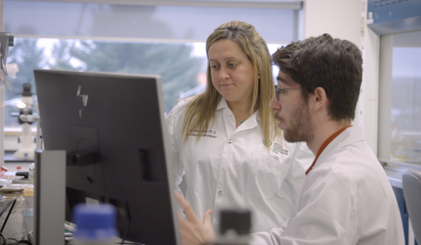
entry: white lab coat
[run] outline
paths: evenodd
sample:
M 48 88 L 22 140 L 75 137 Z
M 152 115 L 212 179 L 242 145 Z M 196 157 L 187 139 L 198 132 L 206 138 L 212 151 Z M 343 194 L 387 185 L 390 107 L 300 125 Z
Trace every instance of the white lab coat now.
M 280 139 L 272 143 L 269 153 L 263 142 L 257 112 L 236 128 L 235 118 L 223 97 L 217 107 L 215 121 L 206 134 L 196 141 L 198 132 L 192 132 L 185 145 L 181 134 L 187 100 L 180 101 L 166 118 L 169 130 L 171 147 L 176 154 L 173 169 L 173 174 L 177 187 L 181 183 L 184 173 L 187 185 L 186 198 L 190 203 L 200 219 L 208 209 L 213 209 L 212 224 L 217 233 L 219 226 L 219 218 L 218 211 L 222 208 L 244 208 L 252 210 L 252 231 L 262 231 L 281 226 L 292 213 L 296 199 L 305 177 L 304 173 L 314 160 L 314 155 L 304 143 L 292 144 Z
M 269 232 L 262 232 L 253 234 L 253 240 L 251 244 L 260 245 L 266 244 L 299 245 L 321 244 L 326 245 L 404 245 L 404 238 L 401 218 L 396 199 L 384 170 L 364 139 L 362 131 L 357 125 L 345 130 L 330 143 L 321 154 L 313 168 L 306 177 L 298 203 L 295 207 L 293 215 L 282 228 L 273 229 Z

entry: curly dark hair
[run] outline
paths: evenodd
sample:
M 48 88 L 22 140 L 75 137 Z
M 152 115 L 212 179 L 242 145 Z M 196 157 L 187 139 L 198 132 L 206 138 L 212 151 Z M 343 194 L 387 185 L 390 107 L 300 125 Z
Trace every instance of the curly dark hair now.
M 355 110 L 359 95 L 362 81 L 362 57 L 361 52 L 357 46 L 349 41 L 332 38 L 328 33 L 323 35 L 306 39 L 302 41 L 293 42 L 285 47 L 279 48 L 272 56 L 272 60 L 280 69 L 284 73 L 290 76 L 295 82 L 308 89 L 302 89 L 302 97 L 307 103 L 309 94 L 313 94 L 316 87 L 321 87 L 325 90 L 329 103 L 328 109 L 330 117 L 335 120 L 350 119 L 355 119 Z

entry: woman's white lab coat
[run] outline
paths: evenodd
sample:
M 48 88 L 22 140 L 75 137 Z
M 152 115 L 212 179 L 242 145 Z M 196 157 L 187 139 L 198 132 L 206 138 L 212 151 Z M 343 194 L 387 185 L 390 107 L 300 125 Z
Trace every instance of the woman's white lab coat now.
M 314 155 L 304 143 L 291 144 L 282 139 L 271 142 L 270 153 L 264 144 L 256 112 L 236 129 L 235 117 L 228 107 L 226 101 L 222 98 L 217 108 L 215 121 L 200 139 L 196 141 L 199 132 L 192 131 L 188 140 L 184 145 L 181 133 L 183 123 L 186 100 L 181 101 L 177 104 L 166 118 L 169 130 L 171 147 L 176 154 L 176 160 L 173 167 L 173 173 L 177 187 L 181 182 L 184 174 L 187 185 L 186 197 L 192 206 L 197 215 L 201 218 L 208 209 L 213 209 L 212 222 L 214 229 L 218 232 L 219 224 L 218 210 L 222 208 L 246 208 L 252 210 L 252 221 L 253 231 L 265 231 L 275 227 L 280 227 L 292 213 L 297 194 L 301 188 L 306 170 L 314 159 Z
M 350 245 L 405 245 L 402 223 L 395 196 L 383 168 L 365 141 L 361 129 L 357 126 L 348 128 L 333 140 L 320 155 L 314 167 L 308 174 L 305 180 L 300 198 L 292 216 L 282 228 L 273 229 L 269 232 L 260 232 L 255 234 L 252 244 L 261 245 L 267 244 L 286 245 L 310 245 L 314 244 L 333 245 L 345 244 Z

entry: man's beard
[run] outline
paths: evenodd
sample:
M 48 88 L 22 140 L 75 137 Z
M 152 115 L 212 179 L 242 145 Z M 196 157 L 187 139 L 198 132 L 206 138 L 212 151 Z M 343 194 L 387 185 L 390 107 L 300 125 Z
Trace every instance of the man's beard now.
M 312 124 L 309 109 L 306 105 L 302 105 L 300 109 L 296 110 L 291 116 L 289 121 L 286 121 L 285 119 L 277 114 L 275 116 L 276 119 L 283 122 L 287 128 L 283 130 L 284 134 L 284 138 L 289 142 L 297 142 L 308 141 L 313 138 L 312 131 Z M 288 126 L 287 123 L 288 122 Z

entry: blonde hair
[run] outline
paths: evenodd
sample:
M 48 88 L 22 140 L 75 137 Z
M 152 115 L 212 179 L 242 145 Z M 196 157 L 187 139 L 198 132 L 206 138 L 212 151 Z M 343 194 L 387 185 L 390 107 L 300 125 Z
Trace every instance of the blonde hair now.
M 259 110 L 258 117 L 260 118 L 263 137 L 263 142 L 271 142 L 279 132 L 274 117 L 274 113 L 270 110 L 269 105 L 271 99 L 275 92 L 272 74 L 271 57 L 265 41 L 258 33 L 253 26 L 247 23 L 239 21 L 230 21 L 219 26 L 208 38 L 206 42 L 206 52 L 208 53 L 210 47 L 215 41 L 226 39 L 230 40 L 238 44 L 254 66 L 254 85 L 250 115 Z M 187 141 L 191 130 L 198 130 L 198 135 L 197 140 L 201 136 L 201 132 L 208 131 L 211 122 L 214 122 L 217 106 L 221 99 L 221 96 L 212 84 L 210 67 L 208 62 L 207 75 L 207 87 L 205 92 L 194 97 L 186 107 L 186 111 L 182 134 L 185 142 Z M 269 150 L 270 144 L 265 144 Z

